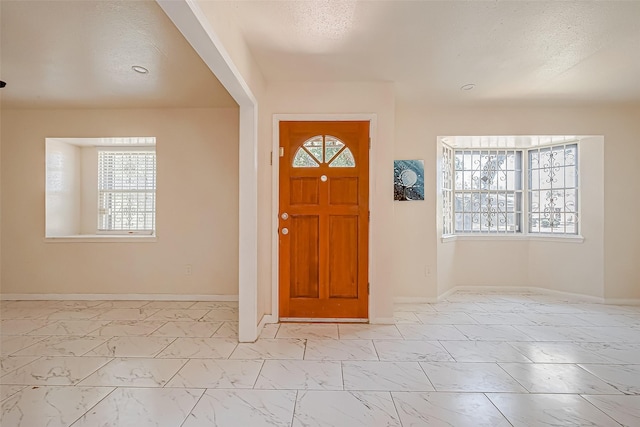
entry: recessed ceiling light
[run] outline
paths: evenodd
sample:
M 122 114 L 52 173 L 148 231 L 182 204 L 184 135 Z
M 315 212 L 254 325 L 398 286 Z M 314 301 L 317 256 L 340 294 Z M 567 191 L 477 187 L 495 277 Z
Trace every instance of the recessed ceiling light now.
M 474 89 L 475 88 L 475 84 L 469 83 L 471 84 L 466 84 L 460 87 L 461 90 L 465 91 L 469 91 Z
M 146 68 L 142 66 L 135 65 L 131 67 L 135 72 L 142 74 L 148 74 L 149 72 L 150 71 Z

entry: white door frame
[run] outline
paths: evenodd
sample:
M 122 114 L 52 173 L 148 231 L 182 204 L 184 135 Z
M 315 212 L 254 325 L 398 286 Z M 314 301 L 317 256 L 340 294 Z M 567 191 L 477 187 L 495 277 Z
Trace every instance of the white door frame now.
M 375 194 L 373 186 L 374 182 L 373 177 L 375 168 L 371 166 L 375 164 L 377 129 L 377 114 L 273 114 L 272 157 L 273 155 L 272 180 L 272 307 L 271 316 L 265 316 L 260 326 L 266 323 L 277 323 L 279 319 L 279 251 L 278 243 L 279 237 L 278 229 L 279 225 L 279 145 L 280 134 L 279 130 L 281 121 L 368 121 L 371 144 L 369 155 L 369 210 L 375 205 Z M 368 270 L 369 280 L 371 280 L 372 268 L 372 245 L 369 243 L 368 256 Z M 371 287 L 368 302 L 368 311 L 369 319 L 373 318 L 371 307 L 373 299 L 374 288 Z M 370 220 L 368 229 L 369 237 L 371 243 L 372 225 Z

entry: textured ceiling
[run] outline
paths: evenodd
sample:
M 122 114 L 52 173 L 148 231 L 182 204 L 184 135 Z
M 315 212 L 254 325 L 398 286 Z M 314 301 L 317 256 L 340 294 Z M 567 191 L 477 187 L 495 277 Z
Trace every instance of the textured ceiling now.
M 365 1 L 345 0 L 283 1 L 245 1 L 227 1 L 228 12 L 240 27 L 267 81 L 394 81 L 399 99 L 436 104 L 555 103 L 640 103 L 640 1 Z M 474 90 L 461 92 L 460 87 L 470 82 L 476 85 Z
M 234 25 L 238 25 L 267 81 L 340 81 L 393 82 L 399 100 L 439 105 L 549 104 L 640 104 L 640 1 L 431 1 L 293 0 L 289 1 L 217 0 L 217 7 Z M 1 30 L 0 77 L 9 84 L 2 92 L 2 107 L 184 107 L 227 106 L 236 104 L 154 1 L 52 1 L 0 0 Z M 146 76 L 133 73 L 131 65 L 143 65 L 152 71 Z M 461 91 L 461 85 L 475 83 L 475 90 Z
M 8 83 L 2 91 L 2 108 L 36 108 L 217 107 L 236 106 L 234 101 L 160 8 L 155 1 L 54 1 L 0 0 L 1 24 L 0 78 Z M 136 73 L 130 68 L 134 65 L 142 65 L 150 70 L 146 75 Z

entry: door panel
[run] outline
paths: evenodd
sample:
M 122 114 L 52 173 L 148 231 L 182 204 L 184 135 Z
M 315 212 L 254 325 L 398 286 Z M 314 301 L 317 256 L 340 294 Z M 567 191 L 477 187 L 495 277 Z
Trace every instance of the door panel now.
M 311 298 L 318 298 L 319 294 L 319 266 L 318 262 L 319 256 L 319 217 L 306 215 L 304 216 L 292 216 L 289 232 L 291 236 L 291 252 L 296 254 L 296 262 L 291 264 L 290 294 L 292 298 L 306 297 Z
M 329 205 L 358 205 L 358 178 L 349 177 L 347 178 L 332 178 L 329 182 Z
M 352 216 L 336 215 L 329 217 L 329 240 L 328 244 L 329 260 L 329 266 L 328 270 L 329 274 L 329 298 L 334 298 L 338 297 L 347 298 L 358 298 L 358 244 L 357 240 L 358 232 L 358 216 Z
M 299 177 L 301 178 L 291 178 L 290 197 L 290 205 L 317 205 L 319 202 L 319 178 L 305 178 Z
M 369 122 L 280 122 L 280 143 L 283 154 L 280 158 L 279 193 L 279 300 L 281 318 L 353 318 L 366 319 L 368 315 L 368 228 Z

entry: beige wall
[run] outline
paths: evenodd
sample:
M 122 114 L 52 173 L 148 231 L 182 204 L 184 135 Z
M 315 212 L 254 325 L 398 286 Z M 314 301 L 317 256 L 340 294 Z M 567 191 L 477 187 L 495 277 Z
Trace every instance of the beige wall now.
M 528 241 L 483 240 L 463 240 L 445 243 L 444 246 L 451 244 L 455 245 L 455 257 L 453 261 L 454 277 L 454 284 L 460 286 L 528 286 L 529 254 Z
M 91 146 L 84 146 L 81 148 L 82 162 L 81 179 L 82 191 L 81 225 L 80 234 L 95 234 L 96 230 L 98 210 L 98 194 L 95 190 L 98 186 L 98 151 L 97 147 Z
M 605 207 L 604 188 L 605 184 L 604 169 L 604 147 L 607 142 L 600 138 L 592 137 L 581 140 L 579 152 L 580 194 L 579 204 L 580 208 L 580 233 L 584 238 L 584 242 L 580 244 L 559 242 L 531 241 L 529 247 L 529 286 L 547 288 L 566 292 L 584 294 L 601 298 L 605 296 L 606 285 L 604 278 L 604 218 Z
M 394 102 L 385 85 L 273 85 L 265 109 L 259 159 L 261 213 L 260 282 L 262 311 L 270 312 L 271 278 L 271 169 L 268 164 L 271 146 L 271 116 L 276 113 L 341 113 L 376 112 L 379 117 L 378 141 L 382 146 L 395 137 L 397 143 L 378 153 L 376 187 L 382 206 L 382 217 L 372 212 L 379 234 L 376 249 L 389 260 L 379 267 L 371 283 L 379 282 L 379 313 L 391 296 L 433 298 L 456 285 L 529 285 L 611 298 L 639 298 L 639 225 L 621 218 L 622 213 L 638 211 L 639 200 L 628 193 L 639 183 L 631 167 L 639 160 L 637 109 L 460 109 L 438 110 L 400 105 L 393 115 L 388 106 Z M 237 110 L 198 110 L 2 111 L 2 284 L 4 293 L 129 293 L 141 293 L 236 294 L 237 286 Z M 582 203 L 584 244 L 537 242 L 472 242 L 440 243 L 439 238 L 435 188 L 436 137 L 447 134 L 535 134 L 600 133 L 606 137 L 601 152 L 593 151 L 590 168 L 597 167 L 604 152 L 604 182 L 582 182 L 583 191 L 606 193 L 606 204 Z M 44 138 L 48 136 L 69 137 L 106 136 L 152 135 L 158 137 L 158 242 L 154 243 L 44 243 Z M 394 158 L 424 158 L 426 167 L 426 201 L 415 203 L 386 203 L 385 170 Z M 193 276 L 184 276 L 184 264 L 193 264 Z M 392 212 L 390 226 L 383 223 L 386 208 Z M 298 94 L 315 94 L 313 106 Z M 198 206 L 190 214 L 179 206 Z M 546 268 L 562 256 L 564 264 Z M 391 247 L 380 242 L 385 238 L 394 243 Z M 510 261 L 500 266 L 501 259 Z
M 605 173 L 604 191 L 605 195 L 605 226 L 604 230 L 605 240 L 604 254 L 605 262 L 605 298 L 611 299 L 640 298 L 640 228 L 640 224 L 635 213 L 640 211 L 640 199 L 637 194 L 640 187 L 640 179 L 636 169 L 640 163 L 640 106 L 633 109 L 621 110 L 607 110 L 586 120 L 598 120 L 605 129 L 604 169 Z
M 237 295 L 238 286 L 238 109 L 91 110 L 2 110 L 1 148 L 2 152 L 2 292 L 8 294 L 49 293 L 188 294 Z M 44 241 L 45 221 L 45 137 L 100 137 L 153 136 L 157 138 L 158 167 L 157 218 L 157 241 L 146 243 L 50 243 Z M 185 264 L 192 264 L 192 276 L 185 276 Z
M 272 143 L 272 114 L 349 113 L 377 112 L 383 119 L 377 143 L 384 146 L 396 140 L 376 158 L 377 166 L 375 170 L 382 212 L 372 211 L 374 234 L 382 230 L 383 240 L 372 239 L 373 248 L 383 261 L 380 270 L 372 273 L 373 294 L 386 301 L 396 298 L 417 298 L 431 300 L 457 285 L 533 286 L 600 297 L 613 290 L 628 286 L 639 277 L 636 269 L 629 277 L 609 270 L 609 277 L 616 274 L 620 279 L 611 282 L 605 281 L 605 206 L 603 202 L 605 185 L 613 179 L 623 186 L 635 178 L 631 172 L 616 178 L 610 169 L 604 180 L 604 153 L 632 145 L 636 135 L 634 109 L 576 109 L 572 108 L 470 109 L 459 108 L 437 109 L 400 104 L 393 112 L 387 108 L 393 102 L 382 88 L 386 85 L 348 84 L 279 83 L 268 86 L 268 98 L 261 104 L 262 118 L 259 164 L 261 169 L 260 200 L 272 197 L 269 157 Z M 436 192 L 437 136 L 452 134 L 603 134 L 606 141 L 605 145 L 585 147 L 582 156 L 582 164 L 590 173 L 583 174 L 582 221 L 584 243 L 572 243 L 537 241 L 460 241 L 453 243 L 441 243 Z M 411 203 L 392 202 L 390 194 L 381 189 L 390 181 L 392 160 L 401 158 L 425 158 L 426 172 L 426 201 Z M 270 306 L 271 249 L 260 246 L 262 303 L 267 314 Z M 264 203 L 261 210 L 260 233 L 266 241 L 272 234 L 272 212 L 270 203 Z M 638 252 L 637 240 L 632 234 L 622 241 L 624 255 Z M 385 134 L 391 122 L 394 136 Z M 619 225 L 609 221 L 607 227 L 615 229 Z M 630 292 L 626 297 L 637 298 L 638 293 Z M 391 216 L 385 216 L 385 209 L 390 209 Z
M 601 137 L 588 137 L 581 140 L 579 156 L 580 182 L 580 234 L 585 238 L 582 242 L 556 240 L 552 241 L 535 239 L 522 241 L 497 240 L 490 238 L 461 239 L 455 242 L 445 243 L 455 245 L 455 255 L 454 264 L 456 284 L 466 286 L 529 286 L 600 297 L 604 297 L 604 192 L 604 179 L 603 162 L 604 146 Z
M 397 296 L 430 297 L 442 293 L 456 285 L 527 285 L 610 298 L 640 298 L 640 269 L 637 262 L 640 257 L 640 224 L 630 220 L 622 212 L 634 212 L 640 208 L 640 200 L 630 192 L 639 182 L 633 166 L 639 161 L 640 145 L 636 142 L 640 131 L 640 110 L 636 108 L 440 108 L 398 105 L 396 112 L 396 152 L 407 158 L 425 158 L 425 204 L 415 203 L 412 213 L 396 210 L 392 227 L 407 238 L 396 239 L 393 253 L 396 258 L 405 256 L 408 251 L 421 251 L 423 265 L 401 270 L 397 261 L 393 274 Z M 454 243 L 441 243 L 439 237 L 438 198 L 433 184 L 436 180 L 437 137 L 443 135 L 528 135 L 533 134 L 604 135 L 604 146 L 591 151 L 585 160 L 592 172 L 603 167 L 604 181 L 585 179 L 582 186 L 583 195 L 582 220 L 584 243 L 458 241 Z M 406 222 L 409 217 L 424 217 L 424 229 L 417 229 Z M 424 278 L 424 266 L 437 265 L 436 279 Z M 586 177 L 599 175 L 582 173 Z M 502 259 L 509 261 L 501 266 Z M 504 274 L 496 274 L 501 268 Z
M 81 179 L 82 161 L 81 148 L 56 139 L 51 139 L 46 142 L 46 153 L 45 157 L 46 171 L 45 181 L 46 193 L 45 203 L 46 221 L 45 236 L 68 236 L 80 233 L 81 203 Z
M 3 175 L 2 170 L 2 146 L 1 141 L 3 128 L 2 109 L 2 95 L 0 91 L 0 294 L 3 292 L 2 273 L 2 219 L 3 215 L 2 214 L 2 195 L 3 193 L 2 188 L 3 184 L 2 175 Z
M 438 284 L 452 280 L 450 275 L 453 271 L 437 268 L 440 263 L 436 258 L 437 228 L 442 223 L 433 216 L 437 211 L 437 200 L 435 192 L 437 182 L 435 138 L 431 141 L 425 133 L 425 124 L 431 121 L 419 108 L 409 108 L 398 104 L 395 113 L 395 143 L 393 157 L 387 161 L 410 159 L 423 159 L 425 168 L 424 180 L 425 200 L 413 202 L 393 202 L 394 214 L 392 222 L 389 226 L 392 230 L 392 254 L 394 261 L 393 276 L 394 298 L 418 298 L 436 300 L 438 293 Z M 384 177 L 391 181 L 393 174 Z M 387 197 L 392 199 L 392 192 Z
M 206 29 L 210 28 L 224 48 L 223 57 L 231 61 L 228 67 L 222 66 L 212 69 L 241 107 L 240 136 L 240 144 L 243 151 L 243 161 L 247 162 L 245 170 L 255 167 L 252 171 L 257 173 L 257 195 L 253 187 L 243 193 L 241 203 L 248 208 L 243 212 L 241 233 L 244 269 L 239 279 L 243 282 L 239 285 L 240 317 L 239 338 L 243 341 L 252 341 L 256 338 L 257 326 L 263 319 L 266 314 L 270 314 L 271 289 L 264 284 L 270 282 L 270 265 L 266 260 L 270 258 L 271 234 L 263 227 L 271 221 L 266 213 L 270 205 L 269 193 L 261 190 L 269 175 L 268 160 L 269 146 L 265 143 L 266 139 L 267 126 L 264 122 L 267 116 L 261 111 L 266 89 L 266 83 L 261 71 L 249 49 L 239 28 L 233 20 L 235 5 L 231 2 L 213 2 L 205 0 L 194 0 L 190 6 L 200 10 L 203 18 L 207 21 Z M 246 89 L 251 92 L 250 101 L 256 103 L 252 106 L 248 105 Z M 254 203 L 257 204 L 257 218 L 254 217 Z M 245 179 L 255 182 L 252 174 Z M 257 249 L 253 245 L 257 234 Z M 237 72 L 242 78 L 238 79 Z
M 392 85 L 387 83 L 284 83 L 268 85 L 267 100 L 260 105 L 263 116 L 260 149 L 270 153 L 273 141 L 273 114 L 376 114 L 377 128 L 374 138 L 370 161 L 371 179 L 370 207 L 372 211 L 370 241 L 370 281 L 371 285 L 370 316 L 373 321 L 381 321 L 392 318 L 393 312 L 392 302 L 397 279 L 392 276 L 393 255 L 389 243 L 395 238 L 391 225 L 393 221 L 392 181 L 393 171 L 393 152 L 395 103 Z M 260 175 L 265 178 L 260 184 L 259 190 L 261 201 L 267 194 L 269 202 L 261 204 L 260 217 L 266 220 L 259 222 L 261 236 L 274 236 L 272 225 L 272 188 L 271 169 L 268 165 L 268 156 L 260 156 L 264 160 L 259 164 L 269 171 Z M 266 309 L 270 309 L 271 300 L 266 300 L 271 294 L 271 250 L 260 253 L 260 265 L 263 271 L 268 269 L 269 276 L 260 282 Z
M 269 162 L 272 140 L 271 117 L 277 113 L 377 113 L 378 123 L 375 192 L 381 204 L 372 213 L 375 230 L 371 247 L 386 261 L 377 267 L 371 282 L 379 299 L 373 303 L 378 313 L 385 313 L 392 297 L 433 298 L 456 285 L 515 285 L 543 287 L 610 298 L 640 298 L 640 274 L 636 259 L 640 259 L 640 226 L 621 217 L 624 212 L 637 212 L 639 200 L 628 193 L 639 184 L 632 167 L 639 160 L 640 145 L 635 143 L 640 130 L 638 109 L 557 108 L 489 109 L 437 109 L 400 104 L 394 111 L 392 91 L 384 84 L 284 84 L 272 85 L 262 106 L 259 159 L 260 185 L 260 307 L 265 314 L 271 311 L 271 169 Z M 237 294 L 237 110 L 198 110 L 2 111 L 2 284 L 4 293 L 125 293 Z M 606 138 L 601 152 L 592 153 L 592 169 L 604 155 L 604 182 L 582 182 L 584 190 L 605 194 L 606 204 L 582 204 L 585 243 L 513 242 L 440 242 L 436 189 L 436 136 L 449 134 L 602 134 Z M 92 137 L 105 136 L 149 135 L 158 137 L 158 241 L 154 243 L 44 243 L 44 137 Z M 390 202 L 391 165 L 394 158 L 425 158 L 426 173 L 426 201 L 413 203 Z M 561 267 L 544 268 L 562 256 L 566 260 Z M 184 276 L 184 264 L 193 264 L 193 276 Z M 180 206 L 198 206 L 190 214 Z M 500 267 L 498 259 L 510 260 Z

